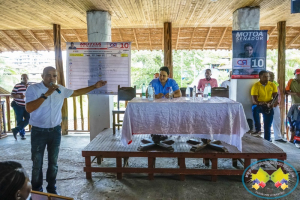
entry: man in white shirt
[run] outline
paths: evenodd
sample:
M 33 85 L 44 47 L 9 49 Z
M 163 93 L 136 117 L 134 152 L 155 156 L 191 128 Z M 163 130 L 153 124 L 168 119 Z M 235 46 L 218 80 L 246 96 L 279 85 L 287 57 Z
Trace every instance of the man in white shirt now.
M 229 79 L 223 82 L 222 81 L 221 87 L 228 88 L 226 87 L 230 87 L 230 83 L 232 74 L 232 70 L 231 72 L 230 70 Z
M 28 87 L 26 93 L 26 109 L 30 114 L 29 124 L 32 125 L 31 136 L 31 151 L 33 164 L 31 181 L 33 190 L 38 191 L 43 191 L 43 174 L 42 169 L 44 152 L 47 145 L 48 157 L 48 167 L 46 176 L 46 180 L 48 183 L 47 189 L 48 193 L 52 193 L 57 194 L 56 189 L 56 177 L 58 169 L 57 162 L 61 138 L 61 120 L 62 122 L 61 110 L 65 98 L 81 95 L 85 94 L 97 88 L 99 88 L 105 85 L 107 81 L 100 81 L 91 86 L 73 91 L 60 85 L 55 85 L 57 78 L 57 73 L 55 68 L 51 67 L 45 67 L 42 76 L 43 81 Z

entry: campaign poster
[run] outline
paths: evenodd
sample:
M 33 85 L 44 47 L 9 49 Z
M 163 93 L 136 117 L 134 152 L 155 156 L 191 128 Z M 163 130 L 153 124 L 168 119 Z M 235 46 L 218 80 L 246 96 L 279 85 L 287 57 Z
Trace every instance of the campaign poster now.
M 232 31 L 233 54 L 232 65 L 232 77 L 230 78 L 237 79 L 255 79 L 259 78 L 259 72 L 266 69 L 266 60 L 267 38 L 267 30 L 246 30 L 242 31 Z

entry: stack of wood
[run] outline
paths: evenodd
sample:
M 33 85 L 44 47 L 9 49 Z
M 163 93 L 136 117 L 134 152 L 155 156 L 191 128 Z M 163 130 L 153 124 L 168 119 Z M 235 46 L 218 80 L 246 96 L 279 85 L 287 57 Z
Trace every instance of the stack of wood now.
M 207 147 L 208 148 L 222 152 L 228 152 L 227 148 L 223 146 L 219 145 L 221 144 L 221 141 L 217 140 L 218 141 L 213 141 L 206 139 L 201 139 L 201 142 L 191 139 L 193 140 L 188 140 L 187 142 L 191 144 L 194 144 L 190 150 L 192 152 L 198 152 Z

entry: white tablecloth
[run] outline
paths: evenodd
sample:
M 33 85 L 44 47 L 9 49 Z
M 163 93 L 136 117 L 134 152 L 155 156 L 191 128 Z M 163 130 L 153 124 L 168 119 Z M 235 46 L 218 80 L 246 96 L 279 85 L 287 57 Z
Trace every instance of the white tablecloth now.
M 242 148 L 242 144 L 241 139 L 245 133 L 249 130 L 249 128 L 242 105 L 239 103 L 224 97 L 213 97 L 207 101 L 203 101 L 202 97 L 198 97 L 194 100 L 186 100 L 185 97 L 170 99 L 158 99 L 152 102 L 147 99 L 135 98 L 128 103 L 124 118 L 122 130 L 122 143 L 126 145 L 130 144 L 134 134 L 168 134 L 185 135 L 190 134 L 190 136 L 202 138 L 219 140 L 231 145 L 236 146 L 241 152 Z

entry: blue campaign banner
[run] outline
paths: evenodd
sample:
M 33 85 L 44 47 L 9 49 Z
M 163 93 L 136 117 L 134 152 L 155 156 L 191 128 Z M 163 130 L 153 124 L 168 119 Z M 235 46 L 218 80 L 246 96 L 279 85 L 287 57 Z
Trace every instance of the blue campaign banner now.
M 266 60 L 267 38 L 267 30 L 246 30 L 248 31 L 242 30 L 244 31 L 232 31 L 233 54 L 232 65 L 232 79 L 256 79 L 260 77 L 258 75 L 261 70 L 266 70 Z

